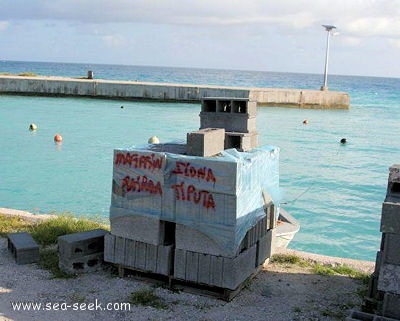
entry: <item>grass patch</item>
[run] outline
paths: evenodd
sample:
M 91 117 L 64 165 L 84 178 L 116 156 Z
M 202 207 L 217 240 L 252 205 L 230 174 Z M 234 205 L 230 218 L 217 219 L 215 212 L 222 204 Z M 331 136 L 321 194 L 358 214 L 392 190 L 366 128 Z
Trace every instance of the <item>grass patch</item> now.
M 18 75 L 18 76 L 27 77 L 37 77 L 37 74 L 32 72 L 24 72 L 19 74 Z
M 346 276 L 362 281 L 363 284 L 368 284 L 370 276 L 368 273 L 362 272 L 354 268 L 344 264 L 334 266 L 330 265 L 324 265 L 317 263 L 316 262 L 313 266 L 313 271 L 318 274 L 323 275 L 342 275 Z
M 143 288 L 139 290 L 131 293 L 128 300 L 131 304 L 144 306 L 148 306 L 153 307 L 157 309 L 167 309 L 168 307 L 162 300 L 161 298 L 154 293 L 154 289 L 148 288 Z
M 275 263 L 287 265 L 298 265 L 302 267 L 311 267 L 314 273 L 316 274 L 328 276 L 331 275 L 342 275 L 350 277 L 361 281 L 364 285 L 368 284 L 370 278 L 370 274 L 360 271 L 354 268 L 344 264 L 338 265 L 333 265 L 316 263 L 311 262 L 293 254 L 274 254 L 271 259 L 271 263 Z
M 310 266 L 310 262 L 296 255 L 292 254 L 274 254 L 271 259 L 271 263 L 275 263 L 293 265 L 298 265 L 303 267 L 307 267 Z
M 42 246 L 48 246 L 56 243 L 59 236 L 101 228 L 108 229 L 108 227 L 100 223 L 84 218 L 76 218 L 71 215 L 62 215 L 44 221 L 32 227 L 30 232 L 35 240 Z
M 0 213 L 0 236 L 5 237 L 8 233 L 23 232 L 29 232 L 36 223 L 33 222 L 22 218 L 18 216 L 13 216 L 1 215 Z

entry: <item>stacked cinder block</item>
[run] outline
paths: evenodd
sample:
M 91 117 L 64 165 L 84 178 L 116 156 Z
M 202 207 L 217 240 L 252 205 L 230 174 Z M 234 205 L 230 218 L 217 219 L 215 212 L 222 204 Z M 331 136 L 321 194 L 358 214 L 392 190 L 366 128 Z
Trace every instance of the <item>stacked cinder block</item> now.
M 255 272 L 271 255 L 274 243 L 277 212 L 270 197 L 266 197 L 266 192 L 277 192 L 279 188 L 279 149 L 270 147 L 256 149 L 258 136 L 256 129 L 256 102 L 243 98 L 203 98 L 200 116 L 200 130 L 187 134 L 187 144 L 156 144 L 129 150 L 114 150 L 113 182 L 110 212 L 111 233 L 105 236 L 105 261 L 119 264 L 120 270 L 127 269 L 164 275 L 175 280 L 232 290 L 237 289 L 243 281 Z
M 256 130 L 256 124 L 257 102 L 244 98 L 216 98 L 211 97 L 207 98 L 203 98 L 200 115 L 200 130 L 210 128 L 221 128 L 225 129 L 225 138 L 224 149 L 235 148 L 240 151 L 247 151 L 258 146 L 258 134 Z
M 386 197 L 382 207 L 381 227 L 382 237 L 380 251 L 377 252 L 377 256 L 375 270 L 371 278 L 368 297 L 365 303 L 365 310 L 376 313 L 385 317 L 400 320 L 400 250 L 399 246 L 400 242 L 400 165 L 394 165 L 390 167 Z
M 213 157 L 201 157 L 172 153 L 160 144 L 157 148 L 153 145 L 129 150 L 114 150 L 113 185 L 110 212 L 111 233 L 105 236 L 105 261 L 118 264 L 121 268 L 164 275 L 177 280 L 234 290 L 261 265 L 271 254 L 277 217 L 271 198 L 264 198 L 263 191 L 279 189 L 278 150 L 272 147 L 255 149 L 247 153 L 239 153 L 231 148 Z
M 175 259 L 174 279 L 183 280 L 191 282 L 234 290 L 263 264 L 272 255 L 276 233 L 275 222 L 272 226 L 269 222 L 271 220 L 276 221 L 275 217 L 263 216 L 256 222 L 255 226 L 249 228 L 236 253 L 227 252 L 208 236 L 188 226 L 177 224 L 176 228 Z M 273 204 L 267 204 L 265 209 L 267 213 L 274 213 Z
M 95 271 L 100 267 L 103 262 L 104 250 L 104 237 L 107 233 L 107 230 L 99 229 L 89 231 L 63 235 L 58 238 L 59 260 L 59 266 L 62 271 L 71 274 L 83 273 Z

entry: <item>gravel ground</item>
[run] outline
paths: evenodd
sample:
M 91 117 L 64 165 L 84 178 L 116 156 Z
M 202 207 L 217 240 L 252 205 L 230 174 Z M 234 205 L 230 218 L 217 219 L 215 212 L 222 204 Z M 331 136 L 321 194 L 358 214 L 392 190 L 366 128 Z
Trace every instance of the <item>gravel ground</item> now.
M 86 274 L 70 279 L 53 279 L 48 271 L 41 269 L 37 264 L 17 265 L 7 249 L 6 238 L 0 238 L 0 320 L 38 320 L 43 321 L 66 320 L 188 320 L 244 320 L 271 320 L 275 321 L 298 320 L 343 320 L 351 308 L 359 308 L 361 299 L 357 292 L 363 287 L 359 281 L 343 276 L 324 276 L 313 274 L 310 269 L 294 265 L 272 264 L 265 265 L 262 271 L 230 302 L 184 292 L 174 292 L 162 287 L 155 287 L 148 283 L 131 278 L 120 278 L 112 275 L 110 268 L 93 273 Z M 164 309 L 131 304 L 129 311 L 116 310 L 108 311 L 88 311 L 89 303 L 101 303 L 103 309 L 107 303 L 127 303 L 130 294 L 144 288 L 154 288 L 155 293 L 168 308 Z M 325 263 L 345 263 L 369 272 L 373 270 L 374 262 L 346 260 L 315 255 L 301 252 L 289 251 L 303 257 Z M 12 302 L 37 302 L 42 304 L 41 311 L 18 311 L 12 308 Z M 58 310 L 47 310 L 46 303 L 60 303 Z M 85 311 L 74 311 L 79 304 L 86 305 Z M 69 306 L 67 311 L 60 310 Z

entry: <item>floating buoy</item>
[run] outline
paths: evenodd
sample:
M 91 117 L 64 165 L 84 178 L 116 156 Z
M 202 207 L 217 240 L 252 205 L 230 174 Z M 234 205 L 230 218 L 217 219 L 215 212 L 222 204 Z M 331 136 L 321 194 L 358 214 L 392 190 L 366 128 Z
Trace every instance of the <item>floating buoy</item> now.
M 342 138 L 340 141 L 341 144 L 346 144 L 347 143 L 347 139 L 346 138 Z
M 29 130 L 32 131 L 38 130 L 37 129 L 37 125 L 33 123 L 32 122 L 29 126 Z
M 56 134 L 54 137 L 54 142 L 59 143 L 61 143 L 63 139 L 61 135 L 60 134 Z
M 148 143 L 151 144 L 159 144 L 160 142 L 157 136 L 153 136 L 149 138 Z
M 123 105 L 119 108 L 123 109 L 125 107 Z
M 306 119 L 304 120 L 303 121 L 304 126 L 305 125 L 308 124 L 308 120 Z

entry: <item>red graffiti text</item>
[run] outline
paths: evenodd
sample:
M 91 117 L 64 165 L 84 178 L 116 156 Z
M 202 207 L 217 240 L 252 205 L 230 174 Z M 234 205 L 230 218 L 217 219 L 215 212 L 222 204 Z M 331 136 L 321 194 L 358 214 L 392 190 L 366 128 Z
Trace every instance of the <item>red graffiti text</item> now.
M 175 191 L 176 200 L 193 202 L 196 204 L 200 204 L 204 207 L 208 209 L 210 208 L 215 209 L 215 204 L 213 196 L 209 191 L 203 190 L 197 190 L 193 185 L 185 186 L 184 181 L 179 184 L 172 185 Z
M 138 192 L 136 193 L 145 192 L 149 192 L 151 194 L 157 194 L 162 195 L 162 187 L 160 183 L 161 182 L 154 182 L 153 180 L 149 179 L 145 176 L 140 176 L 139 174 L 136 178 L 132 178 L 129 176 L 125 176 L 125 177 L 122 182 L 122 189 L 127 192 Z
M 118 166 L 119 165 L 129 165 L 129 167 L 138 168 L 146 170 L 150 170 L 152 171 L 161 169 L 162 165 L 162 158 L 158 157 L 154 154 L 148 155 L 140 155 L 136 153 L 132 154 L 128 152 L 129 153 L 117 153 L 115 156 L 114 164 Z
M 173 174 L 180 175 L 193 178 L 196 178 L 200 180 L 204 180 L 208 182 L 216 183 L 216 179 L 213 173 L 212 169 L 206 167 L 196 168 L 193 166 L 188 162 L 186 162 L 176 161 L 175 168 L 172 172 Z

